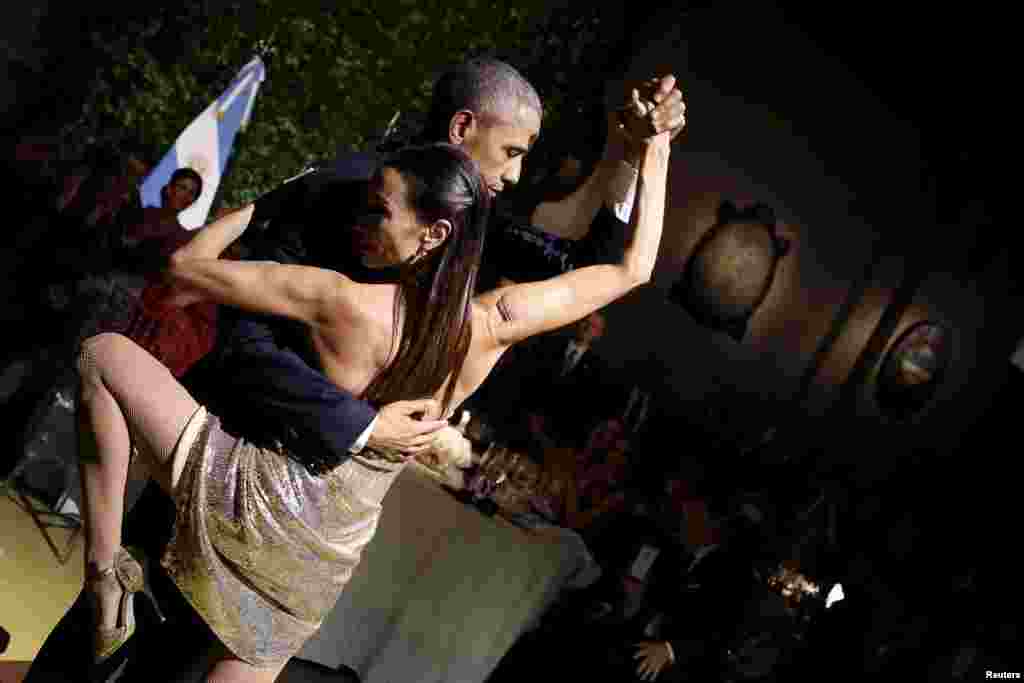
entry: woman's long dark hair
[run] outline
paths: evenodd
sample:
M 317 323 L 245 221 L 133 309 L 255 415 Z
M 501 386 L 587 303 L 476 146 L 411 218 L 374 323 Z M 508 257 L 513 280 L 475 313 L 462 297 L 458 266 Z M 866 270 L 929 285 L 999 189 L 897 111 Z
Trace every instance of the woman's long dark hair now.
M 409 202 L 421 222 L 430 224 L 443 218 L 453 226 L 445 242 L 417 261 L 403 268 L 396 297 L 394 334 L 399 346 L 393 360 L 372 381 L 363 394 L 364 398 L 378 405 L 434 396 L 450 377 L 442 402 L 442 413 L 446 414 L 471 341 L 471 306 L 480 264 L 489 210 L 489 197 L 483 180 L 473 160 L 458 147 L 446 143 L 405 148 L 386 159 L 381 168 L 395 169 L 406 182 Z M 399 313 L 405 314 L 399 331 Z

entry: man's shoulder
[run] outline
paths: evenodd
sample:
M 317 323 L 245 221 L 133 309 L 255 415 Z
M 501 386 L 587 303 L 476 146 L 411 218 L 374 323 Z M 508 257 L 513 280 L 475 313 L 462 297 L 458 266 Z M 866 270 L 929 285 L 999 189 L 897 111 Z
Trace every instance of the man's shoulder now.
M 378 167 L 381 161 L 381 156 L 373 152 L 366 152 L 356 151 L 341 155 L 320 167 L 319 172 L 323 177 L 339 181 L 365 181 L 370 179 Z
M 306 204 L 315 203 L 326 194 L 336 199 L 338 190 L 362 187 L 372 176 L 379 164 L 380 158 L 372 153 L 352 152 L 323 163 L 318 164 L 285 181 L 279 188 L 295 188 L 286 194 L 302 198 Z
M 327 216 L 337 216 L 340 209 L 352 206 L 360 200 L 366 184 L 377 168 L 378 158 L 372 153 L 352 152 L 325 163 L 316 165 L 289 179 L 256 201 L 257 210 L 254 220 L 264 220 L 283 225 L 320 225 Z

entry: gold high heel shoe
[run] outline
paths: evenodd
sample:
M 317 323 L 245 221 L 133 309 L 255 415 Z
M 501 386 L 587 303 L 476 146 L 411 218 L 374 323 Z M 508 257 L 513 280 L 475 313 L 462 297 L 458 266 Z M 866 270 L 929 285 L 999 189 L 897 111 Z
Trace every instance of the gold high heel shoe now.
M 113 577 L 123 591 L 119 601 L 116 625 L 113 629 L 97 628 L 94 637 L 94 662 L 99 664 L 110 658 L 131 638 L 136 628 L 134 605 L 134 594 L 142 591 L 151 602 L 161 621 L 165 620 L 146 584 L 143 568 L 127 550 L 120 548 L 113 565 L 88 578 L 88 584 L 95 584 Z

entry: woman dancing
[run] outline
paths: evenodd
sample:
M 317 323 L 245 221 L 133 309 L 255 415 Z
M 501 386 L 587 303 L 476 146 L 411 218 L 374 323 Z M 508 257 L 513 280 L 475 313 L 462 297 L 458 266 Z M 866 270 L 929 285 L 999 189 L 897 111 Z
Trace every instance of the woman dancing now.
M 132 594 L 141 588 L 139 566 L 119 547 L 124 489 L 131 444 L 136 443 L 160 485 L 174 498 L 178 513 L 174 538 L 161 562 L 180 590 L 225 646 L 209 676 L 218 681 L 271 681 L 314 632 L 337 599 L 375 531 L 384 495 L 405 462 L 401 455 L 363 452 L 318 477 L 302 466 L 302 456 L 279 445 L 251 442 L 244 431 L 224 425 L 244 425 L 246 416 L 229 416 L 231 400 L 224 401 L 215 417 L 193 399 L 161 364 L 124 336 L 106 334 L 87 339 L 80 354 L 82 443 L 96 455 L 82 462 L 88 586 L 97 607 L 96 657 L 107 658 L 132 634 Z M 619 264 L 591 266 L 542 282 L 514 285 L 473 297 L 489 206 L 486 188 L 472 161 L 456 147 L 439 145 L 404 150 L 387 160 L 370 184 L 366 213 L 357 220 L 369 264 L 398 266 L 393 282 L 362 284 L 332 271 L 266 262 L 230 262 L 216 258 L 246 229 L 254 209 L 250 206 L 215 221 L 172 257 L 170 277 L 182 289 L 181 304 L 202 299 L 289 318 L 302 324 L 309 357 L 339 386 L 377 403 L 434 397 L 423 406 L 441 406 L 431 413 L 447 415 L 479 385 L 504 352 L 519 341 L 576 321 L 650 280 L 662 230 L 669 147 L 668 132 L 644 141 L 632 239 Z

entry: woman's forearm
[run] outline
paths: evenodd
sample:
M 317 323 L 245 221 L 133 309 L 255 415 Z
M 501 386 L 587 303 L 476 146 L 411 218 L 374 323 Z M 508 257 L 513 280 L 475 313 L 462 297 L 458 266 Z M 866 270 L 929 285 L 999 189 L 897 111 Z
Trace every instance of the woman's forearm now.
M 230 212 L 199 230 L 195 237 L 186 245 L 174 252 L 172 259 L 178 261 L 212 259 L 216 259 L 245 232 L 253 215 L 254 205 L 250 204 L 240 209 Z
M 668 135 L 663 133 L 644 146 L 639 162 L 639 172 L 636 201 L 630 220 L 632 231 L 630 241 L 623 254 L 622 265 L 633 280 L 640 282 L 650 282 L 658 254 L 665 214 L 667 176 L 670 152 Z

